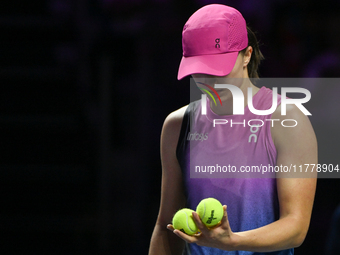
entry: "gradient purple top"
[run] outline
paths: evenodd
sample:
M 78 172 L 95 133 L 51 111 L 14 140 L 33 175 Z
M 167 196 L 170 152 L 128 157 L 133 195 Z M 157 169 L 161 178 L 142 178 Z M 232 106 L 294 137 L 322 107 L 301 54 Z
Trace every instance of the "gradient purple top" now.
M 237 232 L 258 228 L 279 219 L 279 208 L 275 175 L 265 176 L 275 178 L 252 178 L 246 173 L 239 173 L 236 178 L 232 178 L 226 173 L 222 173 L 218 176 L 208 173 L 195 173 L 199 165 L 201 170 L 206 166 L 232 166 L 239 170 L 241 166 L 276 165 L 277 154 L 270 132 L 271 121 L 264 121 L 271 118 L 270 115 L 263 116 L 255 115 L 246 107 L 244 115 L 235 115 L 221 116 L 217 115 L 208 107 L 206 116 L 201 115 L 201 107 L 200 100 L 189 104 L 186 115 L 191 121 L 191 129 L 189 122 L 184 118 L 177 150 L 177 156 L 183 172 L 184 183 L 187 199 L 187 207 L 195 210 L 201 200 L 208 197 L 214 197 L 227 206 L 228 217 L 232 231 Z M 272 90 L 262 87 L 253 98 L 254 109 L 262 110 L 269 109 L 272 104 Z M 198 246 L 191 243 L 187 248 L 186 254 L 261 254 L 257 253 L 239 251 L 231 252 L 222 251 L 218 249 Z M 230 124 L 212 126 L 212 119 L 226 119 L 230 121 L 241 123 L 245 120 L 245 127 L 241 124 L 230 126 Z M 247 123 L 251 119 L 260 119 L 265 122 L 262 127 L 250 128 Z M 294 249 L 284 251 L 265 254 L 294 254 Z M 189 134 L 205 134 L 206 140 L 200 139 Z M 278 105 L 282 99 L 278 95 Z M 280 124 L 276 121 L 275 125 Z

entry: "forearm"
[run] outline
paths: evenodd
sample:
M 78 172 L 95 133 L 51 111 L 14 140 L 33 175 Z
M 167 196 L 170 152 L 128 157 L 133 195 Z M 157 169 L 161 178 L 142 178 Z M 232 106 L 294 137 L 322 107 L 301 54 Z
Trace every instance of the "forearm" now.
M 149 255 L 181 255 L 185 245 L 184 241 L 179 238 L 166 228 L 166 227 L 159 224 L 156 224 L 152 236 L 149 251 Z
M 304 239 L 307 231 L 306 228 L 301 226 L 301 219 L 298 219 L 292 216 L 288 216 L 283 218 L 268 225 L 252 230 L 241 232 L 234 233 L 234 237 L 233 241 L 235 250 L 242 250 L 258 252 L 268 252 L 272 251 L 283 250 L 300 246 Z

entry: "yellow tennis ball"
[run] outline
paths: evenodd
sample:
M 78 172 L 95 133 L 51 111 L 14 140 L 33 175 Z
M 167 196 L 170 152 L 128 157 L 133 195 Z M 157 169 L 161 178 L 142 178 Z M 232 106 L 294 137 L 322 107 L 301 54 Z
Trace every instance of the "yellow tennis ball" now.
M 196 209 L 196 211 L 202 221 L 207 227 L 211 227 L 215 226 L 220 223 L 223 217 L 224 212 L 222 204 L 216 199 L 214 198 L 206 198 L 201 201 L 198 205 Z
M 193 210 L 185 208 L 180 210 L 174 215 L 172 222 L 173 227 L 185 233 L 185 234 L 192 235 L 196 234 L 198 231 L 198 229 L 196 225 L 192 216 L 192 214 Z

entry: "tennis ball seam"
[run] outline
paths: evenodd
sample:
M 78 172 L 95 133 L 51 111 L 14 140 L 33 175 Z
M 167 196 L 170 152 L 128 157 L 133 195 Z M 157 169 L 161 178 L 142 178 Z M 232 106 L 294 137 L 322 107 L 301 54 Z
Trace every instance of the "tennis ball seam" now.
M 188 229 L 192 232 L 195 232 L 195 230 L 191 229 L 189 225 L 189 218 L 187 217 L 189 217 L 187 213 L 188 212 L 185 212 L 186 216 L 186 221 Z
M 206 211 L 206 205 L 205 200 L 203 204 L 204 204 L 204 209 L 202 219 L 204 219 Z

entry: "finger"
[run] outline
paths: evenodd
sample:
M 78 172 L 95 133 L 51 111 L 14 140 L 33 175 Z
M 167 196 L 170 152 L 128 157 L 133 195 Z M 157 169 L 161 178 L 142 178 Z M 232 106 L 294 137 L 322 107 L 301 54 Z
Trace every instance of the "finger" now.
M 199 216 L 196 212 L 192 212 L 192 215 L 195 222 L 197 226 L 201 233 L 203 233 L 209 230 L 204 224 L 201 220 Z
M 175 230 L 172 224 L 168 224 L 167 226 L 167 230 L 168 229 L 172 231 L 174 231 Z
M 223 214 L 222 221 L 226 219 L 228 219 L 227 210 L 227 205 L 223 205 L 223 212 L 224 210 Z
M 167 226 L 167 230 L 168 229 L 174 233 L 177 234 L 178 229 L 175 233 L 175 229 L 172 224 L 168 224 Z M 197 233 L 193 235 L 193 236 L 197 237 L 201 235 L 201 233 Z M 180 236 L 183 240 L 185 240 L 181 237 L 183 236 Z M 178 232 L 183 233 L 181 231 Z M 178 234 L 180 235 L 182 234 Z
M 227 206 L 225 205 L 223 205 L 224 213 L 221 223 L 221 227 L 224 229 L 230 229 L 229 220 L 228 221 Z
M 196 235 L 190 236 L 186 234 L 179 230 L 176 229 L 172 232 L 174 233 L 179 237 L 188 243 L 192 243 L 197 242 L 198 238 L 198 234 L 196 237 Z

